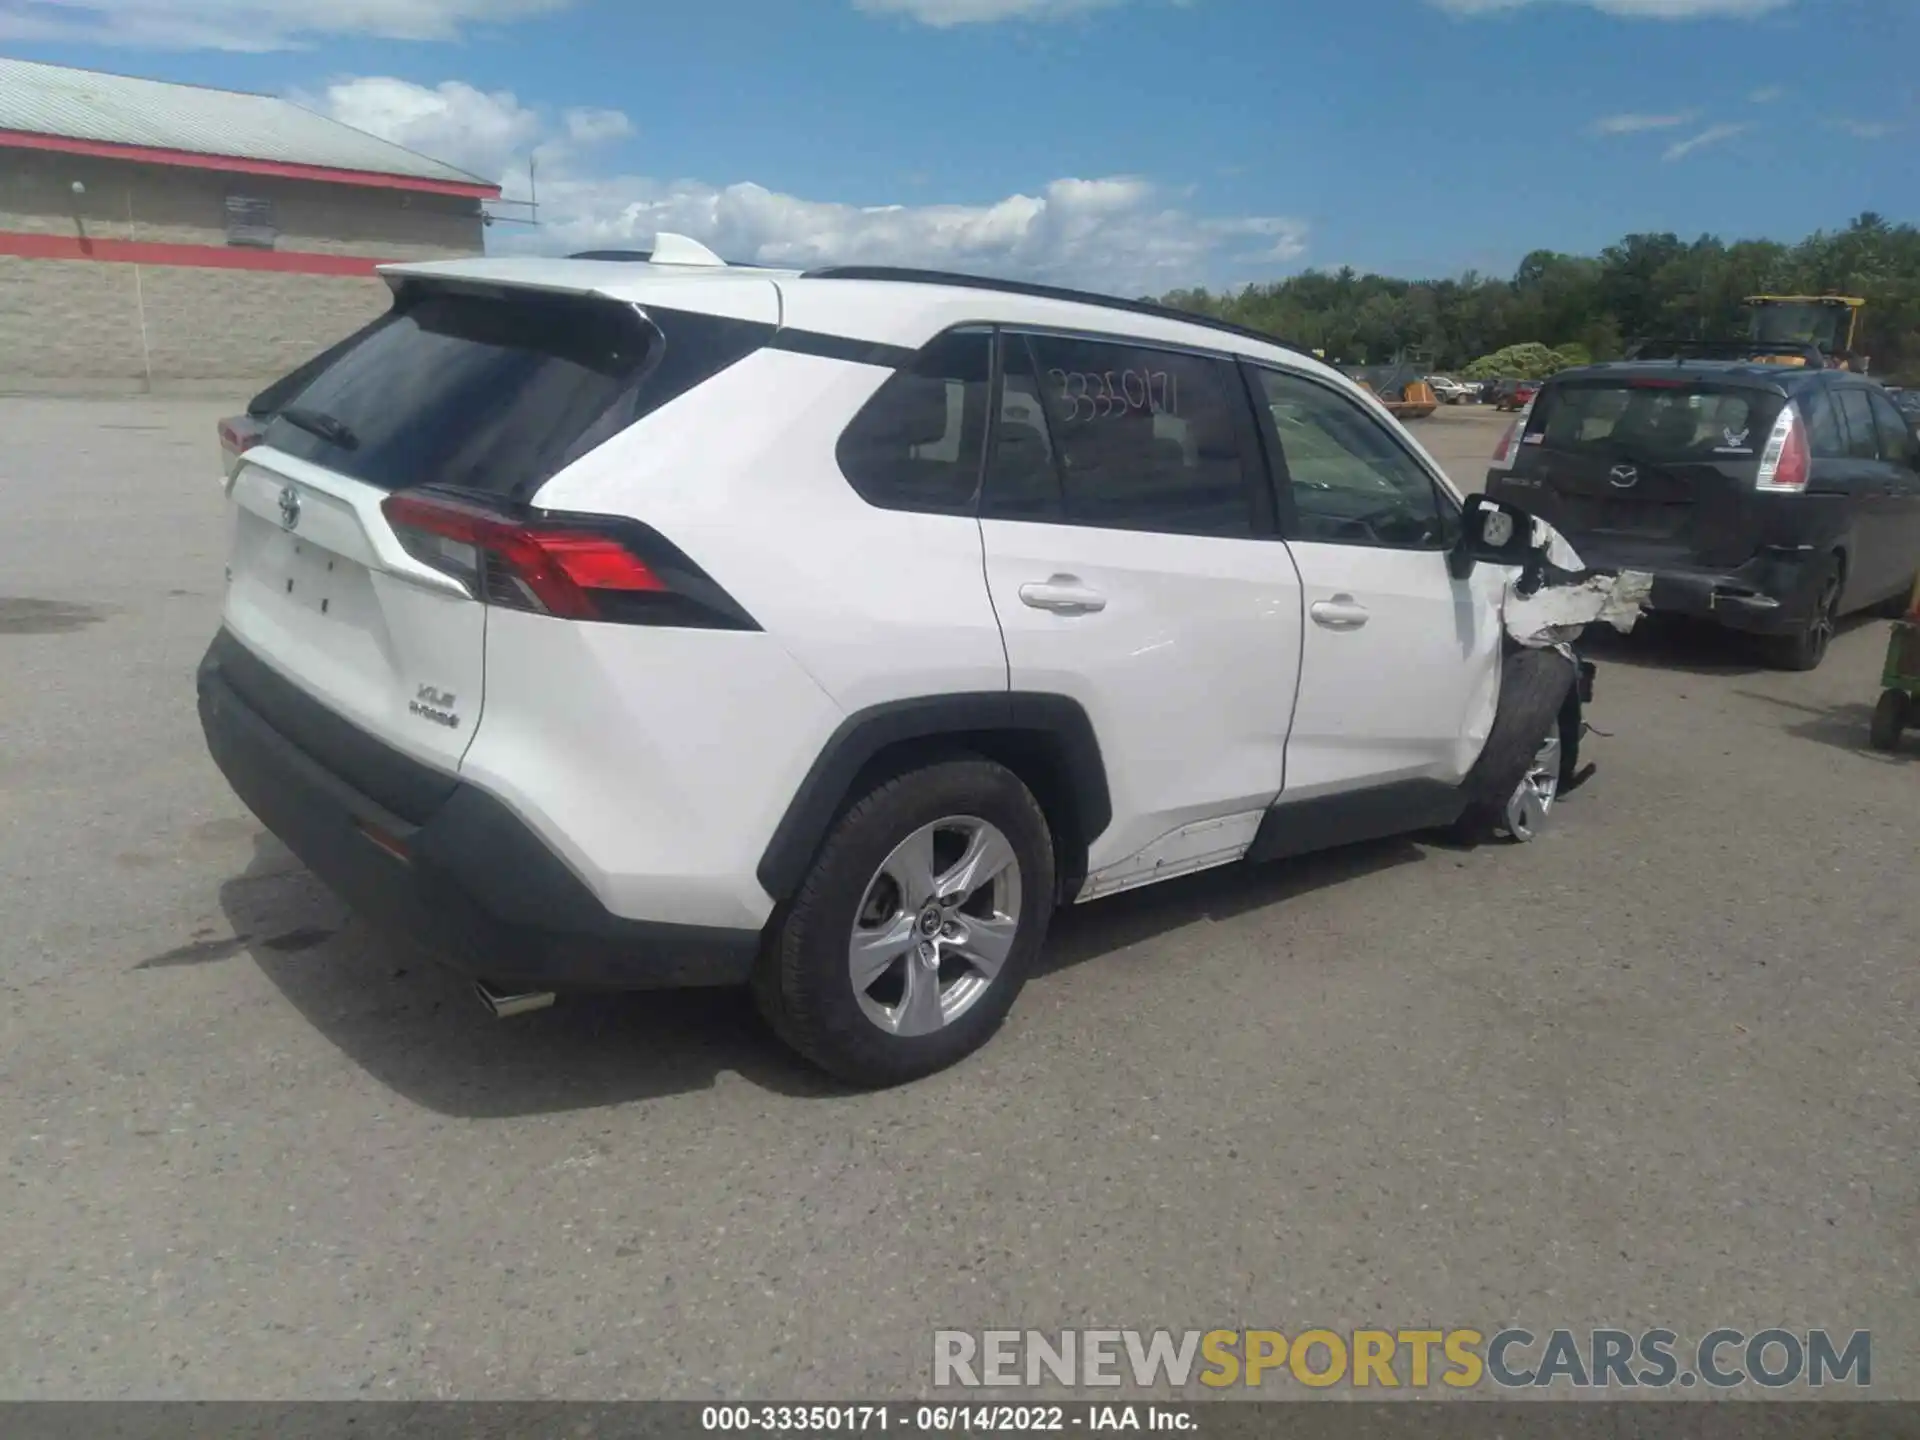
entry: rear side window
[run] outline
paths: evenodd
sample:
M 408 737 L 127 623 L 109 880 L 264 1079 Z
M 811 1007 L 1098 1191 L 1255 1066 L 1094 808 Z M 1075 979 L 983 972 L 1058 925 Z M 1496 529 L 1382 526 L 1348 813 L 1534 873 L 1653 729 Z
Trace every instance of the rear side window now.
M 1916 440 L 1909 422 L 1890 398 L 1879 392 L 1868 391 L 1878 434 L 1881 458 L 1894 463 L 1912 465 L 1916 452 Z
M 1848 386 L 1834 394 L 1844 420 L 1847 439 L 1847 453 L 1851 458 L 1871 460 L 1879 458 L 1879 445 L 1874 417 L 1867 390 L 1858 386 Z
M 1244 395 L 1235 369 L 1223 360 L 1108 341 L 1063 336 L 1007 334 L 1000 424 L 984 513 L 1003 518 L 1046 517 L 1088 527 L 1221 537 L 1249 537 L 1255 531 L 1243 444 Z
M 882 508 L 955 515 L 972 515 L 979 483 L 986 428 L 992 340 L 987 330 L 962 330 L 939 336 L 882 385 L 843 432 L 836 451 L 840 468 L 861 498 Z
M 1763 449 L 1784 400 L 1779 395 L 1758 389 L 1630 382 L 1569 384 L 1549 387 L 1539 402 L 1526 438 L 1554 451 L 1634 458 L 1653 463 L 1739 461 L 1755 457 Z
M 1845 435 L 1830 396 L 1824 389 L 1810 388 L 1798 394 L 1797 402 L 1803 415 L 1807 420 L 1812 454 L 1817 458 L 1839 458 L 1846 454 Z
M 522 500 L 558 471 L 655 407 L 758 348 L 772 332 L 769 326 L 686 312 L 652 311 L 585 298 L 432 292 L 408 298 L 292 393 L 279 393 L 266 441 L 280 450 L 389 490 L 432 484 Z

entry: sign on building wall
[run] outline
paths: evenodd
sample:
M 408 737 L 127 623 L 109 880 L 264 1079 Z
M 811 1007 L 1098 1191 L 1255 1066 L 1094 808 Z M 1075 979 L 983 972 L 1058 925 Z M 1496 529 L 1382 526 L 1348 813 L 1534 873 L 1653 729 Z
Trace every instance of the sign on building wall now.
M 269 249 L 275 248 L 278 233 L 271 200 L 244 195 L 230 194 L 225 201 L 227 244 Z

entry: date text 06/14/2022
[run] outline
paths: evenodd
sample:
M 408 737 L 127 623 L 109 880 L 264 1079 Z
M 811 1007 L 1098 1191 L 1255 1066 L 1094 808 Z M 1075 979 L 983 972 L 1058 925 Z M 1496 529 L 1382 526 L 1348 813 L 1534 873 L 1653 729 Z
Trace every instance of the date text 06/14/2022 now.
M 715 1405 L 702 1407 L 701 1424 L 704 1432 L 773 1435 L 898 1432 L 939 1435 L 964 1434 L 1065 1433 L 1069 1431 L 1152 1431 L 1164 1433 L 1192 1433 L 1200 1427 L 1192 1408 L 1146 1404 L 887 1404 L 761 1405 Z

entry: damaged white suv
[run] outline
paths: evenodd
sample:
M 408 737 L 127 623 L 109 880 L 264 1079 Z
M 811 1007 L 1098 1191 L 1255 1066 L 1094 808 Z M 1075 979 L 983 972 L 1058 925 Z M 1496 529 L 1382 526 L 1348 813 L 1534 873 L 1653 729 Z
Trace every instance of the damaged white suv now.
M 750 983 L 774 1029 L 805 1056 L 854 1083 L 888 1084 L 939 1070 L 983 1044 L 1008 1011 L 1044 942 L 1052 909 L 1240 859 L 1261 860 L 1447 824 L 1531 838 L 1572 775 L 1590 673 L 1560 641 L 1607 606 L 1609 581 L 1556 568 L 1525 513 L 1462 497 L 1404 430 L 1367 394 L 1330 367 L 1264 336 L 1140 303 L 935 273 L 848 268 L 802 273 L 727 266 L 689 242 L 665 236 L 647 260 L 480 260 L 388 267 L 392 311 L 261 398 L 248 422 L 226 425 L 233 534 L 223 625 L 199 671 L 199 708 L 211 753 L 245 804 L 356 909 L 423 937 L 504 1013 L 571 991 Z

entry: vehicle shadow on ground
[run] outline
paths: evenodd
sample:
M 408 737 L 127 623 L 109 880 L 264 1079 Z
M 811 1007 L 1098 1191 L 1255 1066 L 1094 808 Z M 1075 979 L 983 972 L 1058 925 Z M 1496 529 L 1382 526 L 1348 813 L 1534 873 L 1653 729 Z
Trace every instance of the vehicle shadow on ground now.
M 300 1015 L 350 1059 L 387 1088 L 437 1113 L 471 1120 L 592 1109 L 711 1089 L 722 1075 L 736 1075 L 770 1092 L 806 1099 L 851 1093 L 785 1050 L 765 1031 L 744 991 L 712 990 L 564 996 L 550 1009 L 497 1021 L 481 1007 L 468 981 L 407 942 L 357 922 L 278 842 L 262 834 L 248 869 L 222 884 L 219 899 L 236 936 L 250 937 L 242 948 Z M 289 934 L 307 939 L 295 949 L 285 946 Z
M 1623 634 L 1607 625 L 1589 626 L 1579 642 L 1582 653 L 1593 660 L 1632 667 L 1713 676 L 1736 676 L 1758 673 L 1767 669 L 1752 638 L 1683 617 L 1643 615 L 1630 633 Z
M 1623 634 L 1607 625 L 1589 625 L 1580 642 L 1580 650 L 1590 659 L 1639 668 L 1711 676 L 1741 676 L 1774 672 L 1761 653 L 1761 642 L 1755 638 L 1688 617 L 1663 614 L 1642 616 L 1631 632 Z M 1877 622 L 1872 614 L 1860 614 L 1841 619 L 1836 628 L 1835 642 Z
M 1897 751 L 1885 752 L 1873 749 L 1869 742 L 1869 729 L 1874 708 L 1873 703 L 1852 702 L 1830 707 L 1817 706 L 1754 691 L 1738 690 L 1735 694 L 1806 718 L 1789 721 L 1782 727 L 1787 734 L 1849 752 L 1871 761 L 1891 765 L 1899 765 L 1920 760 L 1920 734 L 1909 730 Z
M 1308 893 L 1323 890 L 1400 865 L 1421 862 L 1426 854 L 1414 837 L 1398 837 L 1259 866 L 1234 864 L 1128 891 L 1087 905 L 1070 907 L 1057 914 L 1035 975 L 1051 974 L 1116 952 L 1201 921 L 1223 922 Z
M 498 1119 L 614 1106 L 709 1089 L 728 1074 L 780 1095 L 808 1099 L 846 1098 L 856 1093 L 793 1057 L 764 1027 L 745 992 L 731 990 L 564 996 L 551 1008 L 499 1022 L 484 1012 L 465 980 L 402 941 L 363 927 L 276 840 L 260 834 L 249 866 L 220 886 L 219 901 L 236 937 L 203 956 L 181 953 L 165 963 L 183 965 L 245 952 L 305 1021 L 378 1082 L 417 1105 L 457 1119 Z M 1204 919 L 1223 920 L 1423 857 L 1418 845 L 1395 839 L 1255 869 L 1233 865 L 1061 912 L 1036 973 L 1047 974 L 1082 963 Z

